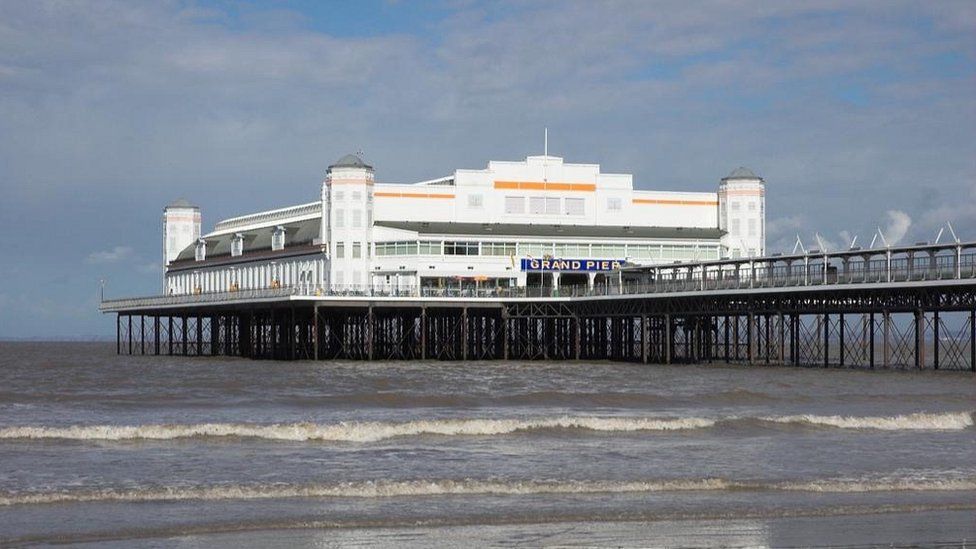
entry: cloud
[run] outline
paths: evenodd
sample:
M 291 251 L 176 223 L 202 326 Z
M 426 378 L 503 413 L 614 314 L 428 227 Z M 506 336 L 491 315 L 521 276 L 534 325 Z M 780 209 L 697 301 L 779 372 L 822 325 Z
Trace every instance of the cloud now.
M 883 229 L 885 238 L 889 245 L 893 246 L 899 243 L 907 234 L 912 224 L 912 220 L 911 216 L 903 211 L 897 210 L 890 210 L 885 213 L 886 219 L 886 223 Z
M 667 0 L 608 4 L 584 0 L 553 3 L 450 2 L 423 11 L 406 2 L 385 5 L 386 24 L 346 25 L 335 21 L 365 21 L 352 3 L 324 16 L 282 13 L 279 3 L 248 2 L 249 8 L 195 7 L 193 2 L 41 1 L 0 3 L 0 254 L 22 258 L 4 271 L 11 296 L 35 292 L 37 272 L 80 272 L 75 250 L 97 250 L 87 257 L 89 281 L 77 275 L 62 283 L 65 294 L 87 292 L 106 264 L 125 265 L 111 279 L 118 293 L 157 292 L 160 206 L 181 195 L 200 205 L 207 226 L 221 217 L 314 200 L 326 166 L 344 154 L 362 148 L 381 182 L 411 182 L 541 152 L 541 128 L 550 127 L 550 150 L 572 162 L 600 162 L 605 171 L 632 173 L 642 189 L 711 191 L 730 169 L 745 164 L 767 179 L 768 250 L 791 250 L 798 232 L 810 248 L 814 231 L 843 247 L 852 235 L 871 236 L 879 225 L 903 239 L 951 220 L 961 238 L 976 238 L 976 106 L 974 90 L 976 6 L 968 0 L 787 3 Z M 61 212 L 44 231 L 26 230 L 54 209 Z M 104 250 L 107 235 L 124 235 L 126 245 Z
M 125 246 L 117 246 L 107 251 L 98 251 L 90 253 L 87 258 L 87 262 L 91 264 L 103 264 L 118 263 L 133 257 L 134 253 L 133 247 Z

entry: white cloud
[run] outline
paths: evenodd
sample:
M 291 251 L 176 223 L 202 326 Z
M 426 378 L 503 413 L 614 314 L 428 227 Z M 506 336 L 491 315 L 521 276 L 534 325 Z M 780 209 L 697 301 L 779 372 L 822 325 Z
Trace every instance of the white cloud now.
M 116 246 L 109 251 L 98 251 L 90 253 L 87 258 L 87 262 L 91 264 L 97 264 L 118 263 L 134 256 L 134 249 L 128 246 Z
M 885 238 L 889 245 L 893 246 L 899 243 L 907 234 L 912 224 L 912 220 L 911 216 L 903 211 L 897 210 L 890 210 L 885 213 L 886 219 L 886 223 L 883 229 Z

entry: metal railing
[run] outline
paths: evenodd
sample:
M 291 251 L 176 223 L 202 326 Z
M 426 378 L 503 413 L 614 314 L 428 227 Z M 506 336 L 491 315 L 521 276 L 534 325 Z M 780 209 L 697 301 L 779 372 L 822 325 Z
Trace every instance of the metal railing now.
M 396 289 L 371 288 L 367 286 L 332 288 L 308 284 L 285 287 L 103 300 L 99 308 L 104 311 L 165 306 L 218 304 L 230 302 L 270 300 L 293 296 L 351 298 L 438 298 L 483 299 L 598 297 L 620 295 L 643 295 L 680 292 L 813 287 L 886 283 L 895 284 L 931 281 L 976 279 L 976 253 L 951 256 L 952 261 L 926 261 L 921 264 L 913 260 L 864 261 L 845 265 L 844 271 L 831 268 L 828 263 L 779 266 L 768 266 L 779 258 L 758 258 L 752 261 L 747 272 L 739 269 L 734 272 L 724 269 L 729 265 L 715 262 L 649 267 L 645 270 L 624 270 L 606 275 L 605 281 L 590 286 L 586 285 L 526 287 L 403 287 Z

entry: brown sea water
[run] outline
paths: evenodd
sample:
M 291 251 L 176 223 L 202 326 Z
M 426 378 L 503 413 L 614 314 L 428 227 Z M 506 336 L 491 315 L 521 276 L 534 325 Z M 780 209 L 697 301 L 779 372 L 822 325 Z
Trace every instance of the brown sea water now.
M 599 362 L 269 362 L 219 358 L 117 356 L 106 343 L 0 343 L 0 544 L 92 543 L 119 546 L 226 546 L 355 545 L 359 546 L 554 545 L 622 546 L 935 545 L 976 541 L 976 378 L 971 373 L 862 371 L 806 368 L 642 365 Z

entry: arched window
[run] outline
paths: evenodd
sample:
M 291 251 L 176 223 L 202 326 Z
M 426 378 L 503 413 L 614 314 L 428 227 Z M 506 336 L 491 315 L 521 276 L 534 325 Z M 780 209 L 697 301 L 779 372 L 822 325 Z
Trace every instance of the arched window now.
M 203 239 L 198 239 L 195 249 L 195 261 L 204 261 L 206 258 L 206 241 Z
M 282 250 L 285 245 L 285 238 L 286 232 L 285 228 L 281 226 L 277 226 L 274 231 L 272 238 L 272 251 Z
M 243 255 L 243 249 L 244 241 L 242 233 L 236 233 L 233 237 L 231 244 L 231 256 L 235 257 Z

